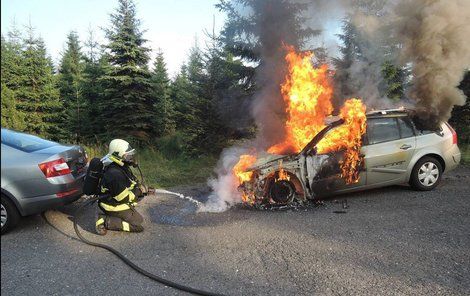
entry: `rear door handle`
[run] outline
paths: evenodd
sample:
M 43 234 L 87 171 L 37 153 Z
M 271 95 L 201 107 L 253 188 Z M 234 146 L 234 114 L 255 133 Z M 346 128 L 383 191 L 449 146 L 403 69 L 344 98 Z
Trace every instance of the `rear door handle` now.
M 407 144 L 403 144 L 400 148 L 400 149 L 405 150 L 406 150 L 412 147 L 412 146 Z

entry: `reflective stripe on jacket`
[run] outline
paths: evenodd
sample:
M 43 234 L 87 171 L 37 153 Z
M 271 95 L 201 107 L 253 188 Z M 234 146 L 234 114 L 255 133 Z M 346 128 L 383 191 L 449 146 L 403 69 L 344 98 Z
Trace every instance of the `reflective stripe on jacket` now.
M 133 191 L 136 184 L 135 177 L 127 166 L 122 166 L 116 163 L 112 163 L 106 167 L 102 181 L 101 191 L 110 195 L 110 197 L 103 200 L 98 204 L 106 211 L 121 211 L 130 209 L 132 206 L 136 205 L 136 197 Z

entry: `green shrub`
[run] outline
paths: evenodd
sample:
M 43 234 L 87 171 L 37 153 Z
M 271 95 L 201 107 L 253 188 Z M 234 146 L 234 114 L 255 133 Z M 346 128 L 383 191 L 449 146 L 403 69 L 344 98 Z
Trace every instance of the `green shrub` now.
M 148 185 L 154 187 L 170 187 L 198 183 L 204 183 L 213 172 L 213 169 L 217 161 L 217 157 L 210 156 L 189 157 L 180 152 L 171 153 L 170 147 L 179 140 L 173 138 L 168 140 L 166 148 L 159 149 L 169 149 L 164 153 L 159 150 L 152 148 L 136 148 L 136 159 L 140 166 L 145 179 Z M 107 154 L 107 148 L 103 145 L 82 145 L 85 149 L 90 160 L 95 156 L 100 158 Z
M 171 159 L 176 158 L 182 155 L 184 150 L 183 134 L 182 136 L 182 134 L 178 132 L 179 133 L 174 133 L 170 135 L 164 136 L 156 140 L 156 144 L 159 151 L 166 157 Z
M 459 144 L 460 149 L 462 154 L 461 163 L 469 165 L 470 163 L 470 144 Z

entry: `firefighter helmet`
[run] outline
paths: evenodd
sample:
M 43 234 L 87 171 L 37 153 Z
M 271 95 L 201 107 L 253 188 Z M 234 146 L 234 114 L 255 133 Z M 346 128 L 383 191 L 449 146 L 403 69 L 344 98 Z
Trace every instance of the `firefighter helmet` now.
M 109 147 L 109 155 L 111 155 L 123 160 L 130 161 L 135 153 L 135 149 L 133 149 L 127 141 L 120 139 L 115 139 L 110 142 Z

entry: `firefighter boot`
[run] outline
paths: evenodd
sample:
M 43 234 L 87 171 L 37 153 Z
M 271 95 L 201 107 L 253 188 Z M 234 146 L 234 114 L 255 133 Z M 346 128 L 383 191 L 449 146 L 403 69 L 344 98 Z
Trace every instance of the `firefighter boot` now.
M 98 215 L 98 220 L 96 222 L 95 230 L 98 235 L 106 235 L 107 231 L 107 230 L 105 226 L 105 216 L 103 215 Z

